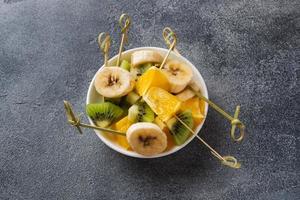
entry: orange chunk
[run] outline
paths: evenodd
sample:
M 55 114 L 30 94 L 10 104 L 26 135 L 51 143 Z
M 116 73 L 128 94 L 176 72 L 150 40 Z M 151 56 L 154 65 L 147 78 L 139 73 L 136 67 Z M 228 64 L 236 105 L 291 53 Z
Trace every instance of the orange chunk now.
M 199 99 L 199 106 L 202 114 L 204 115 L 205 111 L 205 108 L 207 103 L 203 100 Z
M 170 86 L 169 82 L 167 78 L 159 69 L 155 67 L 152 67 L 146 71 L 138 80 L 136 84 L 136 90 L 139 95 L 142 96 L 145 94 L 150 87 L 159 87 L 169 91 L 170 87 Z
M 168 130 L 168 128 L 166 124 L 158 117 L 157 116 L 154 120 L 154 123 L 158 125 L 163 132 L 164 130 L 164 132 Z
M 156 117 L 154 121 L 155 125 L 156 123 L 166 135 L 167 137 L 167 146 L 166 151 L 170 150 L 171 149 L 175 146 L 174 140 L 166 124 L 158 117 Z
M 131 125 L 128 119 L 128 116 L 125 117 L 119 121 L 115 123 L 113 127 L 114 127 L 115 130 L 122 132 L 126 132 L 130 125 Z M 116 140 L 118 144 L 122 147 L 126 149 L 129 149 L 130 146 L 126 138 L 127 137 L 125 137 L 121 135 L 116 135 Z
M 180 110 L 184 111 L 187 110 L 191 110 L 194 121 L 195 126 L 199 125 L 203 120 L 204 119 L 204 115 L 202 113 L 200 106 L 200 99 L 198 97 L 194 97 L 194 98 L 189 99 L 181 104 Z
M 108 132 L 102 132 L 105 134 L 102 134 L 103 136 L 109 140 L 114 141 L 116 141 L 116 134 L 115 134 Z
M 171 94 L 165 90 L 161 88 L 155 87 L 151 87 L 148 91 L 143 97 L 145 101 L 150 107 L 158 116 L 162 121 L 166 121 L 173 117 L 175 113 L 179 110 L 181 103 L 181 101 L 175 96 Z

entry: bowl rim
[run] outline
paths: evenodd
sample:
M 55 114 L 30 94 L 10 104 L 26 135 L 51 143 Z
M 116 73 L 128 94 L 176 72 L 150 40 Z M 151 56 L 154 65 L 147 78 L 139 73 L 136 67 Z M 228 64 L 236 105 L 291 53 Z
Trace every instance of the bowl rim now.
M 112 142 L 107 138 L 101 134 L 101 131 L 95 130 L 94 130 L 96 134 L 102 141 L 104 143 L 109 147 L 114 150 L 124 155 L 137 158 L 157 158 L 162 157 L 173 154 L 183 148 L 193 140 L 196 136 L 197 135 L 192 135 L 183 145 L 177 146 L 173 148 L 172 149 L 153 156 L 145 156 L 137 153 L 133 151 L 129 151 L 122 148 Z M 187 59 L 181 55 L 176 54 L 173 52 L 171 52 L 172 55 L 182 60 L 187 64 L 193 68 L 193 74 L 197 76 L 198 81 L 200 82 L 202 95 L 208 99 L 208 93 L 206 85 L 204 80 L 201 74 L 197 68 Z M 157 50 L 160 52 L 168 53 L 168 49 L 158 47 L 154 47 L 146 46 L 144 47 L 140 47 L 129 49 L 125 51 L 122 52 L 122 54 L 127 54 L 135 51 L 142 50 Z M 104 65 L 102 65 L 97 71 L 94 75 L 92 81 L 90 82 L 87 94 L 86 100 L 86 104 L 89 104 L 91 101 L 91 94 L 93 87 L 96 74 L 97 74 Z M 197 134 L 201 130 L 206 119 L 207 114 L 208 110 L 208 105 L 209 104 L 205 103 L 205 115 L 204 119 L 201 124 L 197 127 L 195 131 Z M 108 60 L 108 63 L 114 62 L 117 58 L 118 55 L 114 56 Z M 87 116 L 89 121 L 91 125 L 95 125 L 90 117 Z

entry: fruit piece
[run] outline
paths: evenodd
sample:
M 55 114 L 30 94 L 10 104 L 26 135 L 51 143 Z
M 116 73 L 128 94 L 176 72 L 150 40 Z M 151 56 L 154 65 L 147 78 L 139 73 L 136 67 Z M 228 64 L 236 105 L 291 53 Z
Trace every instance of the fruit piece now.
M 134 86 L 132 80 L 131 76 L 129 72 L 119 67 L 103 67 L 96 75 L 95 81 L 94 85 L 97 92 L 105 97 L 112 98 L 116 98 L 124 96 L 132 90 Z
M 117 130 L 121 132 L 126 132 L 130 125 L 131 124 L 128 119 L 128 116 L 127 116 L 123 118 L 114 124 L 114 126 L 113 126 L 115 130 Z
M 140 154 L 147 156 L 152 156 L 158 154 L 162 152 L 166 149 L 167 145 L 167 138 L 166 136 L 158 126 L 152 123 L 146 122 L 140 122 L 134 124 L 130 126 L 126 133 L 126 135 L 128 142 L 134 151 L 135 151 Z
M 175 143 L 178 145 L 181 145 L 187 140 L 191 133 L 190 132 L 179 120 L 174 117 L 167 121 L 167 125 L 171 132 Z M 185 123 L 188 127 L 193 128 L 193 122 L 192 113 L 189 111 L 186 111 L 179 113 L 176 115 L 181 121 Z
M 148 105 L 144 102 L 140 102 L 140 103 L 135 104 L 130 107 L 128 111 L 128 118 L 129 122 L 133 123 L 138 122 L 153 122 L 154 118 L 154 113 Z
M 186 100 L 190 99 L 195 96 L 195 93 L 190 89 L 188 88 L 184 90 L 175 96 L 177 97 L 177 98 L 182 101 L 186 101 Z
M 196 80 L 191 80 L 189 84 L 189 87 L 195 92 L 199 92 L 200 90 L 199 86 L 198 85 L 195 81 Z
M 205 114 L 205 108 L 207 103 L 203 100 L 199 99 L 199 104 L 200 110 L 203 115 Z
M 142 74 L 143 74 L 151 67 L 154 65 L 151 63 L 144 63 L 146 64 L 142 64 L 138 66 L 134 67 L 131 68 L 130 72 L 136 81 Z
M 173 60 L 166 63 L 164 67 L 162 69 L 163 72 L 166 76 L 171 86 L 170 91 L 172 93 L 178 93 L 184 89 L 191 80 L 193 76 L 193 73 L 189 66 L 181 62 Z
M 101 135 L 108 139 L 109 140 L 113 141 L 117 141 L 117 136 L 119 136 L 115 134 L 110 132 L 101 132 Z
M 110 102 L 114 104 L 119 104 L 121 100 L 121 98 L 104 98 L 105 102 Z
M 113 128 L 118 131 L 123 132 L 127 132 L 127 131 L 131 124 L 129 121 L 127 116 L 125 117 L 114 124 Z M 125 149 L 128 149 L 130 146 L 128 142 L 126 137 L 120 135 L 116 135 L 116 139 L 115 139 L 119 145 Z
M 158 125 L 159 126 L 161 130 L 165 132 L 167 129 L 168 131 L 168 128 L 164 122 L 158 117 L 157 116 L 154 120 L 154 123 Z
M 166 134 L 167 138 L 167 146 L 166 150 L 170 150 L 171 149 L 175 146 L 173 137 L 172 136 L 166 124 L 160 119 L 158 118 L 160 117 L 156 117 L 154 121 L 154 123 L 158 125 L 162 131 Z
M 155 113 L 159 116 L 162 121 L 166 121 L 172 117 L 179 109 L 181 104 L 181 101 L 175 96 L 171 94 L 165 90 L 161 88 L 155 87 L 151 87 L 148 91 L 143 97 L 145 101 Z
M 132 105 L 137 102 L 140 98 L 140 96 L 134 92 L 132 90 L 126 97 L 126 102 L 127 102 L 131 105 Z
M 202 113 L 199 105 L 199 101 L 200 101 L 198 97 L 195 97 L 186 101 L 182 102 L 180 109 L 181 111 L 190 110 L 191 110 L 194 121 L 194 123 L 196 126 L 201 123 L 204 118 L 203 114 Z
M 102 127 L 106 127 L 111 124 L 114 120 L 118 119 L 122 115 L 123 111 L 120 107 L 113 104 L 109 102 L 102 102 L 104 103 L 91 104 L 87 104 L 86 107 L 86 112 L 89 117 L 94 121 L 96 125 Z
M 170 86 L 168 80 L 164 74 L 160 70 L 155 67 L 152 67 L 144 73 L 138 80 L 136 84 L 136 89 L 139 95 L 142 96 L 145 94 L 150 87 L 159 87 L 164 89 L 168 91 L 170 88 Z
M 128 71 L 130 71 L 131 65 L 127 60 L 122 60 L 120 67 Z
M 148 50 L 140 50 L 142 51 L 137 51 L 133 53 L 132 53 L 131 57 L 131 61 L 132 67 L 136 67 L 142 64 L 147 63 L 161 63 L 163 60 L 162 56 L 158 53 L 154 51 Z

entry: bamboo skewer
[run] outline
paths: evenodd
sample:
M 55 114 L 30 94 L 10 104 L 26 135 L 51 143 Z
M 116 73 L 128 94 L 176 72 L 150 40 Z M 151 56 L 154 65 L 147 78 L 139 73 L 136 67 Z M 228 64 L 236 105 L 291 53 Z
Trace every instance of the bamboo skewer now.
M 109 50 L 111 42 L 111 39 L 109 34 L 105 32 L 103 32 L 99 34 L 97 39 L 98 45 L 104 56 L 104 66 L 106 67 L 108 64 L 108 58 Z
M 122 54 L 124 43 L 127 43 L 128 41 L 128 31 L 131 23 L 131 19 L 128 15 L 124 13 L 125 14 L 122 14 L 119 20 L 119 25 L 121 29 L 122 36 L 121 37 L 121 41 L 120 45 L 119 50 L 117 61 L 117 66 L 121 65 L 120 64 Z
M 76 127 L 80 133 L 81 135 L 82 133 L 82 131 L 80 127 L 90 128 L 106 132 L 108 132 L 124 136 L 126 136 L 126 133 L 106 128 L 104 128 L 87 124 L 81 123 L 80 118 L 75 115 L 72 109 L 71 105 L 68 101 L 64 101 L 64 105 L 66 113 L 66 114 L 68 121 L 71 125 Z

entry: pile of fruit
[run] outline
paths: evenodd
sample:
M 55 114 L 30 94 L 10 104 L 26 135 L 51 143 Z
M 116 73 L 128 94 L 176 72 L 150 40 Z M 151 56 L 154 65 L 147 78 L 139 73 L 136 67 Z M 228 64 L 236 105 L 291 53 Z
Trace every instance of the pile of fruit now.
M 97 73 L 94 82 L 94 87 L 99 94 L 104 97 L 104 101 L 97 103 L 88 104 L 86 107 L 87 114 L 97 126 L 112 129 L 126 133 L 126 137 L 121 135 L 115 135 L 111 133 L 104 133 L 109 139 L 117 143 L 126 150 L 132 150 L 140 154 L 148 156 L 155 155 L 172 148 L 177 145 L 182 145 L 190 137 L 191 133 L 190 129 L 194 129 L 201 123 L 204 118 L 204 111 L 205 103 L 198 98 L 194 93 L 200 91 L 196 84 L 192 81 L 193 77 L 192 69 L 184 63 L 174 60 L 167 61 L 163 67 L 159 68 L 164 59 L 158 52 L 147 50 L 141 50 L 133 52 L 130 60 L 122 60 L 121 65 L 104 67 Z

